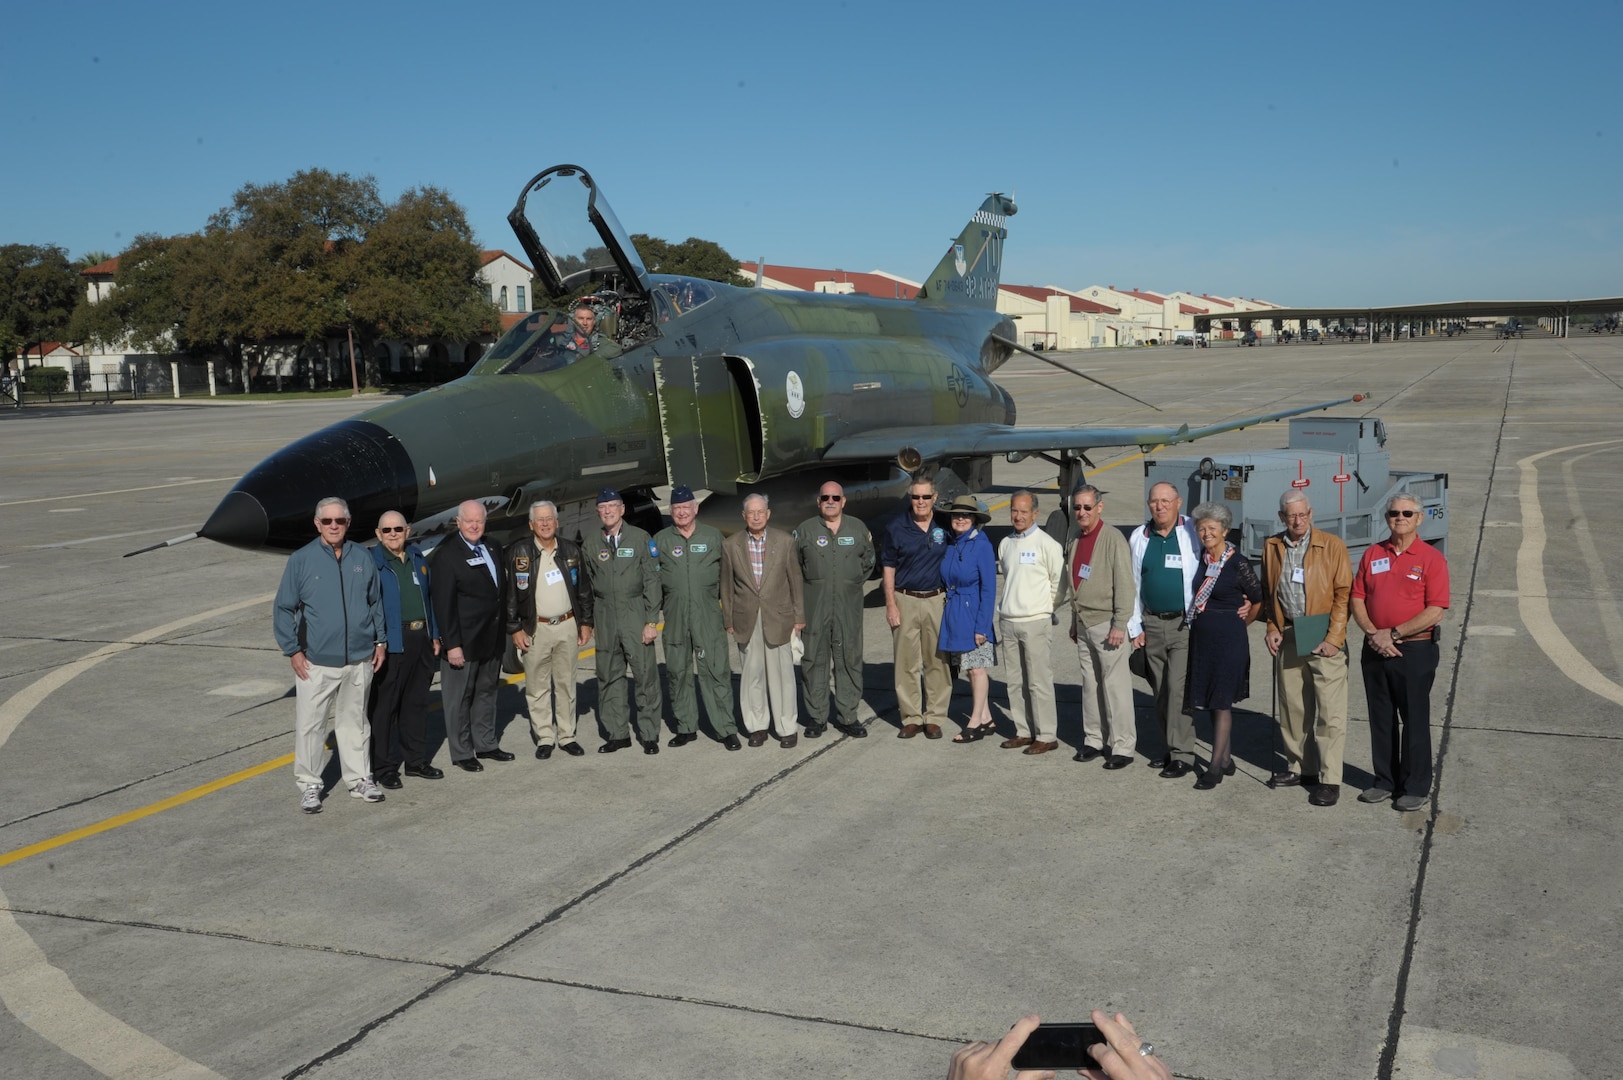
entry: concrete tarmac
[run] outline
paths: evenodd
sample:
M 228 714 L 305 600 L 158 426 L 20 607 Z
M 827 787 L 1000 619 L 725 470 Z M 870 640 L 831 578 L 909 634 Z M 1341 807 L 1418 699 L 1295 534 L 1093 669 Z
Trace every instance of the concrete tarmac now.
M 1075 648 L 1054 632 L 1063 751 L 1034 759 L 982 743 L 898 739 L 883 611 L 869 596 L 865 702 L 871 734 L 727 753 L 710 738 L 674 751 L 533 760 L 519 686 L 504 686 L 499 717 L 517 761 L 407 785 L 373 806 L 331 790 L 322 815 L 301 815 L 291 770 L 292 674 L 271 638 L 269 605 L 283 562 L 198 541 L 126 560 L 122 553 L 196 528 L 238 477 L 278 446 L 361 409 L 361 404 L 119 405 L 0 413 L 0 890 L 0 1072 L 12 1077 L 720 1077 L 939 1076 L 962 1041 L 999 1035 L 1023 1011 L 1073 1021 L 1095 1007 L 1125 1011 L 1179 1076 L 1213 1078 L 1623 1077 L 1623 788 L 1623 612 L 1610 538 L 1623 532 L 1623 338 L 1495 340 L 1479 335 L 1432 342 L 1079 352 L 1064 359 L 1166 410 L 1162 416 L 1024 357 L 999 372 L 1028 425 L 1211 422 L 1365 391 L 1390 430 L 1393 466 L 1449 472 L 1451 601 L 1434 699 L 1437 798 L 1418 814 L 1356 803 L 1370 760 L 1362 685 L 1353 669 L 1343 802 L 1331 809 L 1262 785 L 1277 762 L 1260 625 L 1252 629 L 1253 696 L 1236 715 L 1238 775 L 1208 794 L 1142 765 L 1112 773 L 1070 760 L 1081 734 Z M 1141 519 L 1144 481 L 1136 447 L 1091 453 L 1112 524 Z M 1268 425 L 1199 443 L 1203 453 L 1284 446 L 1285 425 Z M 993 504 L 1019 484 L 1053 485 L 1051 466 L 998 463 Z M 1149 697 L 1138 683 L 1140 753 L 1161 749 Z M 1011 731 L 1001 672 L 994 672 L 994 714 Z M 806 506 L 774 508 L 787 526 L 813 512 Z M 602 739 L 590 714 L 581 723 L 589 751 Z M 968 713 L 967 684 L 959 682 L 952 717 Z

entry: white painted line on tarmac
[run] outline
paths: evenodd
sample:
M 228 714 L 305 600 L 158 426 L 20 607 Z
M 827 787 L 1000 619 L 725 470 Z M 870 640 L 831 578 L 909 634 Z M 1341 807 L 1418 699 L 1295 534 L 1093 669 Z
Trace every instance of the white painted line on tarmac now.
M 0 507 L 34 504 L 45 502 L 115 495 L 189 485 L 235 481 L 239 477 L 232 477 L 197 479 L 162 484 L 119 489 L 0 502 Z
M 1521 476 L 1519 499 L 1521 504 L 1524 533 L 1517 555 L 1518 611 L 1532 638 L 1563 674 L 1585 689 L 1617 704 L 1623 704 L 1623 687 L 1605 676 L 1576 649 L 1554 620 L 1549 603 L 1543 565 L 1547 534 L 1539 499 L 1537 462 L 1549 456 L 1597 447 L 1623 444 L 1623 438 L 1582 443 L 1554 449 L 1518 460 Z
M 1562 478 L 1572 516 L 1571 532 L 1590 576 L 1592 595 L 1596 601 L 1602 628 L 1611 652 L 1616 671 L 1623 671 L 1623 619 L 1606 573 L 1609 560 L 1603 558 L 1583 510 L 1583 502 L 1575 475 L 1575 465 L 1593 456 L 1614 451 L 1617 447 L 1605 447 L 1565 460 L 1562 465 Z
M 103 535 L 49 544 L 29 546 L 28 550 L 45 550 L 75 546 L 102 541 L 173 531 L 174 525 L 158 528 Z M 54 510 L 50 512 L 64 512 L 59 510 Z
M 15 1018 L 62 1050 L 109 1077 L 180 1077 L 198 1080 L 224 1080 L 215 1072 L 186 1058 L 93 1004 L 79 992 L 65 972 L 53 966 L 8 909 L 11 903 L 0 890 L 0 991 L 0 1001 Z M 52 670 L 0 704 L 0 748 L 22 721 L 52 693 L 101 662 L 197 622 L 273 600 L 271 592 L 145 630 L 126 641 L 109 644 L 73 662 Z

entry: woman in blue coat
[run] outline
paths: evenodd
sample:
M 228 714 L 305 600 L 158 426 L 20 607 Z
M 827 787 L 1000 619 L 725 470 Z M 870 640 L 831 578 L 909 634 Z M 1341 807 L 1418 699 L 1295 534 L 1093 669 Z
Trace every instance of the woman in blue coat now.
M 960 496 L 941 513 L 950 520 L 952 538 L 942 563 L 943 584 L 946 594 L 938 646 L 966 675 L 971 685 L 973 705 L 968 725 L 952 741 L 962 743 L 977 742 L 995 729 L 988 705 L 989 679 L 988 670 L 995 662 L 993 621 L 996 604 L 996 558 L 992 544 L 981 529 L 991 518 L 981 502 L 970 496 Z

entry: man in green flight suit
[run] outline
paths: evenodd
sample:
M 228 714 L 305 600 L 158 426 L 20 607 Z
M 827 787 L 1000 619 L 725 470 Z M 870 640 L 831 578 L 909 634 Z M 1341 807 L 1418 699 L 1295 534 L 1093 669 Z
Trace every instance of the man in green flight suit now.
M 598 496 L 597 509 L 603 530 L 583 537 L 581 547 L 591 580 L 597 644 L 596 669 L 600 718 L 609 737 L 597 752 L 610 753 L 630 747 L 630 708 L 626 683 L 628 663 L 636 683 L 638 738 L 646 754 L 658 754 L 662 707 L 654 645 L 660 601 L 658 557 L 648 533 L 624 521 L 625 503 L 615 490 L 604 488 Z
M 742 748 L 735 727 L 729 642 L 720 607 L 721 533 L 714 527 L 697 523 L 698 503 L 690 486 L 674 486 L 669 504 L 673 524 L 655 535 L 665 623 L 662 633 L 671 707 L 677 722 L 677 732 L 666 745 L 676 748 L 697 740 L 698 705 L 693 674 L 696 666 L 698 689 L 713 728 L 729 751 Z
M 844 489 L 833 481 L 823 484 L 818 495 L 818 516 L 806 520 L 795 531 L 797 555 L 803 578 L 807 624 L 802 635 L 805 650 L 802 665 L 805 683 L 806 737 L 819 737 L 827 727 L 829 707 L 829 670 L 833 662 L 836 713 L 833 726 L 850 736 L 865 737 L 868 731 L 857 720 L 862 684 L 863 644 L 863 589 L 877 561 L 870 533 L 861 520 L 844 514 Z

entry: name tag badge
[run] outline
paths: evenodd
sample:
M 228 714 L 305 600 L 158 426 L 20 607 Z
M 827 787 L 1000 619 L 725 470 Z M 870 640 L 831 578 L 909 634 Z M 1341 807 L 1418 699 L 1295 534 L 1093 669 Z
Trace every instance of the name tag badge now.
M 635 548 L 617 548 L 615 554 L 617 558 L 634 558 L 637 553 Z
M 854 546 L 855 542 L 854 537 L 848 536 L 839 536 L 836 541 L 837 545 L 842 546 Z
M 1091 565 L 1087 564 L 1082 564 L 1078 570 L 1078 579 L 1084 581 L 1090 579 L 1091 573 Z
M 1037 560 L 1038 552 L 1031 550 L 1024 550 L 1019 552 L 1020 564 L 1037 564 Z
M 467 565 L 472 566 L 484 566 L 484 561 L 480 558 L 472 558 L 467 560 L 466 561 Z
M 563 576 L 562 571 L 555 569 L 545 571 L 544 576 L 545 583 L 550 586 L 554 586 L 563 583 Z
M 708 552 L 708 544 L 696 543 L 689 546 L 689 550 L 695 554 L 702 554 Z
M 517 589 L 521 591 L 527 590 L 529 586 L 530 574 L 521 572 L 515 573 L 515 584 Z
M 1390 568 L 1390 558 L 1381 558 L 1372 561 L 1370 567 L 1370 574 L 1381 574 L 1389 572 Z
M 1204 577 L 1214 578 L 1218 577 L 1222 570 L 1222 566 L 1218 564 L 1209 564 L 1206 568 Z
M 1183 563 L 1182 555 L 1181 554 L 1167 554 L 1165 557 L 1165 568 L 1170 569 L 1182 569 Z
M 421 583 L 417 573 L 414 572 L 412 575 L 412 581 L 414 585 L 420 585 Z
M 1301 584 L 1305 583 L 1305 569 L 1300 567 L 1292 569 L 1292 583 Z

